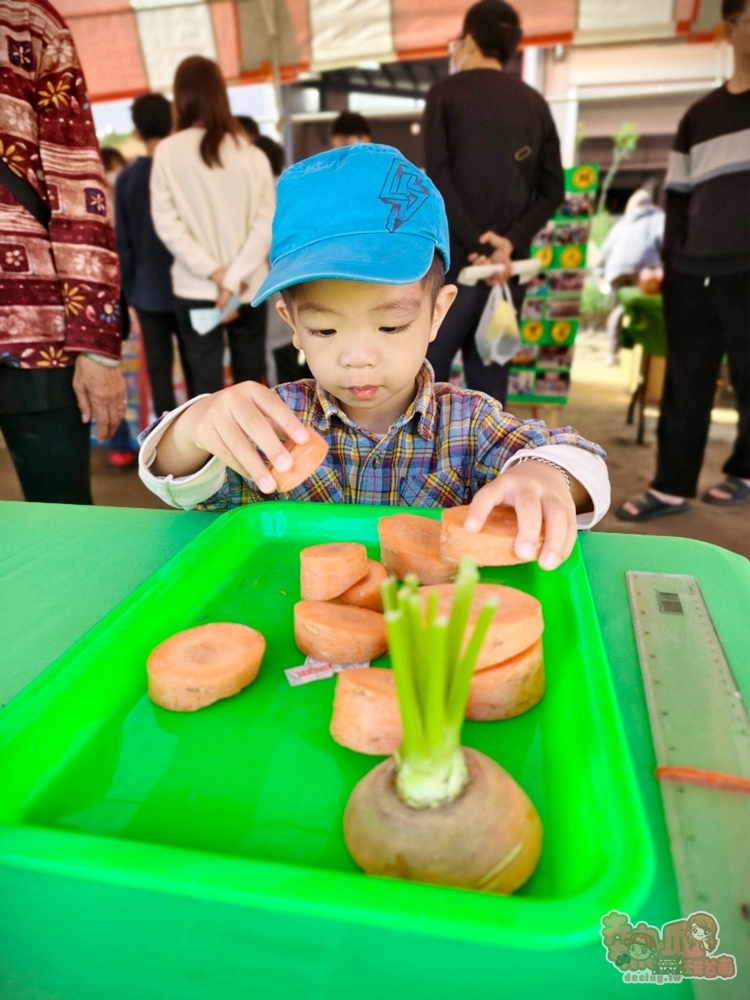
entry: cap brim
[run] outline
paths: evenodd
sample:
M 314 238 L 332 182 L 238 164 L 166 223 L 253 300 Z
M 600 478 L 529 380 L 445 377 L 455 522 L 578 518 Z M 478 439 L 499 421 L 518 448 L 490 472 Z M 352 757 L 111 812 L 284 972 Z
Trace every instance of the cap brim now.
M 415 234 L 379 232 L 373 233 L 339 236 L 317 242 L 289 253 L 275 262 L 251 303 L 255 307 L 276 292 L 293 285 L 316 280 L 335 279 L 394 285 L 411 284 L 427 274 L 437 248 L 432 240 Z

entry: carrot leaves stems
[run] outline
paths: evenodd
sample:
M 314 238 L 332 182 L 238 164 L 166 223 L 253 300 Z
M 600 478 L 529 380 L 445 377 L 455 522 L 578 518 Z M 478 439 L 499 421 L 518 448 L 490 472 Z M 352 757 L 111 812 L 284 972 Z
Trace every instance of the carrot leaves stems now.
M 460 742 L 460 733 L 466 709 L 471 679 L 478 654 L 497 606 L 495 601 L 489 600 L 483 605 L 471 635 L 465 639 L 475 589 L 479 576 L 475 562 L 468 557 L 461 560 L 455 584 L 454 600 L 448 617 L 438 614 L 437 595 L 430 594 L 424 607 L 418 593 L 418 581 L 408 576 L 399 590 L 393 577 L 383 584 L 382 591 L 389 648 L 403 728 L 403 742 L 397 754 L 396 791 L 405 804 L 418 809 L 439 807 L 457 797 L 468 782 L 468 773 Z

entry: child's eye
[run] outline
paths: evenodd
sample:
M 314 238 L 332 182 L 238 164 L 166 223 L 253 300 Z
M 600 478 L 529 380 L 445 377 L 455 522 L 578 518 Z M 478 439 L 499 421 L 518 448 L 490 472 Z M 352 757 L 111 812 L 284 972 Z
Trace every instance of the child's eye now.
M 389 327 L 381 326 L 378 331 L 390 334 L 399 333 L 405 331 L 411 326 L 411 322 L 402 326 L 394 327 Z
M 332 335 L 336 333 L 336 329 L 308 329 L 307 333 L 312 336 L 316 336 L 327 337 Z

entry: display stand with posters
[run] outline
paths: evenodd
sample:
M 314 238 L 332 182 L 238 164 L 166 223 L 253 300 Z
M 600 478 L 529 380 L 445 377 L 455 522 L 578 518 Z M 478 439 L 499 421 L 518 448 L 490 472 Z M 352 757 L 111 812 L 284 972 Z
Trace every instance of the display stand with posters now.
M 522 344 L 511 362 L 507 403 L 537 407 L 564 405 L 567 401 L 574 342 L 579 324 L 581 298 L 586 272 L 586 255 L 598 178 L 598 166 L 582 165 L 565 170 L 565 200 L 552 219 L 534 238 L 531 253 L 543 265 L 540 273 L 529 281 L 519 323 Z

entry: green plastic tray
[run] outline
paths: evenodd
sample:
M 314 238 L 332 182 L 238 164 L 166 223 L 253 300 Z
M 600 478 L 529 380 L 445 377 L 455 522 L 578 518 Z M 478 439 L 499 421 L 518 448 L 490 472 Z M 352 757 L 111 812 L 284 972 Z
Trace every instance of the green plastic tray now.
M 204 899 L 221 900 L 278 914 L 285 912 L 480 943 L 532 948 L 566 947 L 597 939 L 600 917 L 613 908 L 633 913 L 649 889 L 653 874 L 653 850 L 622 727 L 579 548 L 557 572 L 547 575 L 535 565 L 481 571 L 483 579 L 509 584 L 535 594 L 543 602 L 548 690 L 539 707 L 509 722 L 465 724 L 463 741 L 497 759 L 529 793 L 543 819 L 545 839 L 541 861 L 532 879 L 512 898 L 365 876 L 356 869 L 342 842 L 342 813 L 352 786 L 378 761 L 337 746 L 328 734 L 334 679 L 291 688 L 282 671 L 303 661 L 293 642 L 292 608 L 299 595 L 299 548 L 329 540 L 359 540 L 377 557 L 377 521 L 395 509 L 274 502 L 246 507 L 225 515 L 148 580 L 4 709 L 0 721 L 0 854 L 5 864 Z M 266 634 L 267 652 L 257 682 L 237 696 L 196 713 L 174 714 L 153 705 L 146 696 L 145 660 L 152 647 L 177 630 L 212 620 L 243 621 Z

